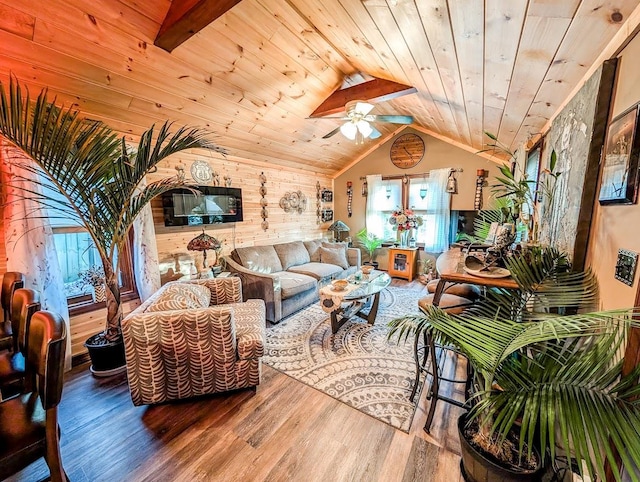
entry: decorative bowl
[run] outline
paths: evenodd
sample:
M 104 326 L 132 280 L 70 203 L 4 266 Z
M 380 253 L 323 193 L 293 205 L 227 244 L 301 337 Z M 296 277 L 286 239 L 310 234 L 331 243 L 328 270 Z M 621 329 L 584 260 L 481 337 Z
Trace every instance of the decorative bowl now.
M 361 268 L 362 273 L 366 275 L 369 275 L 374 269 L 374 267 L 370 265 L 363 265 Z
M 348 285 L 349 284 L 347 280 L 341 279 L 337 279 L 339 280 L 335 280 L 330 284 L 332 284 L 332 288 L 336 291 L 341 291 L 345 290 Z

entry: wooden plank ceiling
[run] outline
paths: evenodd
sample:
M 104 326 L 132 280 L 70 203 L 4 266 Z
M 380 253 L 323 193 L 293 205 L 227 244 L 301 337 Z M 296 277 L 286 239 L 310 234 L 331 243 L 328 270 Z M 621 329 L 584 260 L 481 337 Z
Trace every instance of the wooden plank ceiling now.
M 637 6 L 638 0 L 243 0 L 170 53 L 152 45 L 170 8 L 170 0 L 0 0 L 0 79 L 6 81 L 11 72 L 35 89 L 46 86 L 62 100 L 74 103 L 91 118 L 100 119 L 133 138 L 152 123 L 167 120 L 210 127 L 232 155 L 284 166 L 300 167 L 327 174 L 336 173 L 377 141 L 358 145 L 339 134 L 325 140 L 321 137 L 339 125 L 339 120 L 307 118 L 350 75 L 360 72 L 416 87 L 418 92 L 377 104 L 372 114 L 411 114 L 421 129 L 478 150 L 483 146 L 483 131 L 496 132 L 503 143 L 514 147 L 539 131 L 561 104 Z M 391 124 L 376 124 L 384 139 L 398 127 Z

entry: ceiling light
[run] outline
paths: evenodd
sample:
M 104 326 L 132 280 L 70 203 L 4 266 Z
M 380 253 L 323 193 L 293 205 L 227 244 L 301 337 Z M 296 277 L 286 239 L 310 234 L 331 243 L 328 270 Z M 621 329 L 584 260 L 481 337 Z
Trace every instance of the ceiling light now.
M 369 123 L 365 120 L 361 120 L 356 123 L 357 128 L 364 137 L 369 137 L 373 130 Z
M 374 107 L 374 105 L 366 102 L 357 102 L 355 108 L 355 112 L 364 116 L 368 115 Z
M 357 125 L 352 122 L 345 122 L 340 128 L 341 133 L 347 138 L 351 140 L 353 140 L 356 138 L 356 134 L 358 131 Z

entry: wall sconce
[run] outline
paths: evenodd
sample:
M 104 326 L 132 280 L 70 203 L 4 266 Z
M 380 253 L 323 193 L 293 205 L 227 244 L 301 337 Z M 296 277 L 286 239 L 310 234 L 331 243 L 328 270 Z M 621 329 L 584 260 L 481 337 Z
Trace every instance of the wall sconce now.
M 391 195 L 391 187 L 388 182 L 387 182 L 385 190 L 386 190 L 386 198 L 389 199 L 390 199 Z
M 457 194 L 457 181 L 454 175 L 454 171 L 453 169 L 449 172 L 449 176 L 447 182 L 446 188 L 446 192 L 452 194 Z
M 424 175 L 423 174 L 423 178 L 419 192 L 419 195 L 422 200 L 426 199 L 427 191 L 426 176 Z
M 360 177 L 360 180 L 363 180 L 363 186 L 362 184 L 361 194 L 363 197 L 367 197 L 368 195 L 368 184 L 366 178 L 367 177 Z
M 483 169 L 478 169 L 477 172 L 476 187 L 475 194 L 474 209 L 479 211 L 482 207 L 482 203 L 484 179 L 487 172 Z

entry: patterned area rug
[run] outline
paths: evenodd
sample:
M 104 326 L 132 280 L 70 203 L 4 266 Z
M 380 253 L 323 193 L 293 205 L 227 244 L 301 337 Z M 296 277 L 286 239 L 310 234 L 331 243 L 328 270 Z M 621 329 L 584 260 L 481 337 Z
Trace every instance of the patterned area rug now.
M 373 327 L 357 317 L 344 324 L 334 336 L 331 332 L 330 316 L 315 303 L 285 319 L 267 330 L 267 349 L 263 361 L 270 366 L 404 432 L 408 432 L 417 406 L 408 400 L 415 376 L 412 341 L 397 343 L 397 338 L 387 341 L 387 323 L 393 319 L 409 313 L 418 313 L 417 300 L 420 295 L 414 291 L 390 286 L 382 292 L 378 314 Z

